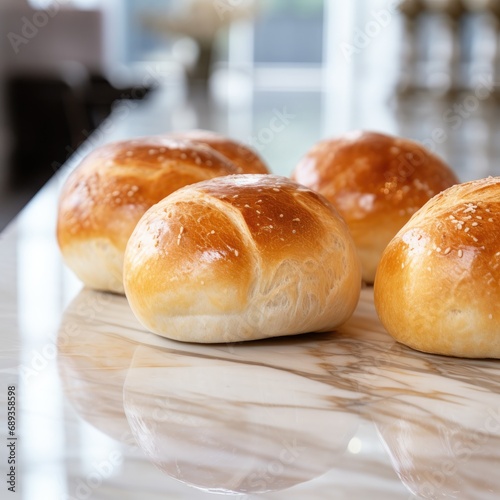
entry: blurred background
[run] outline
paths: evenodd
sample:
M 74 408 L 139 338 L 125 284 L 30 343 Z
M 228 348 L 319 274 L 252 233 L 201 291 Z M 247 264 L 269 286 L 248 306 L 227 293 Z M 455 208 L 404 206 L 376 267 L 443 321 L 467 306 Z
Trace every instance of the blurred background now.
M 213 129 L 252 145 L 266 159 L 274 173 L 289 175 L 299 159 L 318 139 L 361 128 L 403 135 L 421 142 L 445 158 L 464 180 L 500 174 L 500 122 L 498 112 L 500 72 L 500 0 L 228 0 L 0 0 L 0 228 L 4 226 L 57 170 L 69 160 L 74 162 L 102 142 L 134 136 L 197 128 Z

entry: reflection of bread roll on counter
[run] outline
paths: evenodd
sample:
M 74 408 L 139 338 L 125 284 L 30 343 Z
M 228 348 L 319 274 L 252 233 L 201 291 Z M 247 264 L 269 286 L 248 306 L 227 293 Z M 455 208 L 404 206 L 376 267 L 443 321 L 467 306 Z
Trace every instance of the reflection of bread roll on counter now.
M 389 333 L 398 341 L 411 347 L 425 352 L 465 357 L 500 357 L 500 177 L 474 181 L 454 186 L 435 197 L 419 210 L 390 243 L 383 254 L 375 282 L 375 304 L 381 321 Z
M 146 455 L 158 468 L 171 477 L 191 486 L 215 493 L 259 493 L 282 490 L 318 477 L 345 459 L 342 455 L 362 420 L 357 414 L 346 414 L 346 406 L 352 403 L 343 390 L 293 372 L 290 366 L 278 369 L 261 364 L 252 352 L 253 345 L 247 349 L 240 344 L 236 362 L 194 354 L 163 351 L 142 346 L 136 350 L 123 390 L 124 408 L 133 436 Z M 274 359 L 286 363 L 288 346 L 282 347 Z
M 66 398 L 79 416 L 98 430 L 126 445 L 119 448 L 127 463 L 118 480 L 127 475 L 131 467 L 144 473 L 146 482 L 155 469 L 146 464 L 147 458 L 169 477 L 163 483 L 157 478 L 154 487 L 163 486 L 167 498 L 192 498 L 193 492 L 167 480 L 172 478 L 204 490 L 245 493 L 282 490 L 319 477 L 332 468 L 347 468 L 345 450 L 364 418 L 351 408 L 358 408 L 358 395 L 347 392 L 342 377 L 329 378 L 329 359 L 336 359 L 336 339 L 325 340 L 321 334 L 292 339 L 280 339 L 218 347 L 199 344 L 182 344 L 145 332 L 137 322 L 123 296 L 83 289 L 65 312 L 57 341 L 59 374 Z M 101 456 L 102 435 L 89 449 L 86 464 Z M 308 491 L 324 490 L 326 484 L 321 480 Z M 327 484 L 335 484 L 335 475 Z M 296 495 L 303 496 L 305 492 L 299 490 Z M 92 436 L 86 429 L 85 436 Z
M 492 406 L 492 401 L 498 401 L 499 384 L 489 375 L 497 370 L 494 362 L 482 361 L 461 363 L 455 359 L 431 358 L 407 351 L 402 353 L 400 349 L 395 349 L 386 358 L 379 374 L 372 377 L 371 382 L 380 392 L 380 399 L 370 406 L 369 411 L 392 462 L 395 471 L 402 482 L 416 498 L 433 499 L 494 499 L 498 497 L 498 457 L 500 446 L 500 415 L 496 406 Z M 389 389 L 387 380 L 396 380 L 399 386 L 393 383 Z
M 418 209 L 434 195 L 458 182 L 457 178 L 442 160 L 420 145 L 410 140 L 371 132 L 353 132 L 337 138 L 321 141 L 312 148 L 299 163 L 293 175 L 294 180 L 322 194 L 337 208 L 348 224 L 359 253 L 363 269 L 363 280 L 372 284 L 381 254 L 391 239 Z
M 137 346 L 131 339 L 119 334 L 125 324 L 130 329 L 139 327 L 129 309 L 124 297 L 83 288 L 64 313 L 57 338 L 57 356 L 59 373 L 64 393 L 77 413 L 86 421 L 102 432 L 120 441 L 127 441 L 129 445 L 134 443 L 123 409 L 123 384 L 134 352 Z
M 323 197 L 283 177 L 264 175 L 241 175 L 221 178 L 187 187 L 177 191 L 150 209 L 139 222 L 127 246 L 124 268 L 124 279 L 126 294 L 132 309 L 140 321 L 151 331 L 178 340 L 200 342 L 239 341 L 317 331 L 330 331 L 347 320 L 356 306 L 360 289 L 360 267 L 354 244 L 346 226 L 335 210 Z
M 85 158 L 68 179 L 61 194 L 57 230 L 58 240 L 65 262 L 86 285 L 92 288 L 123 293 L 122 273 L 123 256 L 128 239 L 138 221 L 147 209 L 174 191 L 186 185 L 220 176 L 239 173 L 240 169 L 227 159 L 212 149 L 202 145 L 160 137 L 149 137 L 107 144 L 97 149 Z

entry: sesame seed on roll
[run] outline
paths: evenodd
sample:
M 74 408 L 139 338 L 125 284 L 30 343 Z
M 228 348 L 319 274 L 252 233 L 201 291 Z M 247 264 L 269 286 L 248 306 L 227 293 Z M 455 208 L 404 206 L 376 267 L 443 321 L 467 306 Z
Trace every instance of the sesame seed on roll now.
M 132 310 L 144 326 L 152 332 L 176 340 L 207 343 L 232 342 L 303 333 L 313 331 L 330 331 L 348 319 L 356 306 L 360 294 L 361 274 L 359 261 L 351 236 L 345 223 L 331 204 L 320 195 L 283 177 L 271 175 L 248 174 L 217 178 L 180 189 L 147 211 L 137 225 L 127 245 L 124 267 L 125 292 Z
M 357 247 L 362 263 L 364 282 L 373 283 L 377 266 L 383 251 L 391 239 L 419 208 L 436 194 L 459 181 L 450 168 L 438 157 L 416 142 L 406 139 L 373 132 L 351 132 L 337 138 L 324 140 L 316 144 L 301 160 L 292 175 L 294 180 L 322 194 L 337 208 L 348 224 Z
M 500 176 L 456 185 L 437 195 L 419 210 L 388 245 L 382 257 L 377 273 L 374 286 L 375 305 L 382 324 L 397 341 L 423 352 L 470 358 L 500 358 Z
M 68 178 L 60 196 L 57 227 L 57 238 L 65 262 L 87 287 L 123 294 L 123 281 L 122 277 L 123 257 L 127 242 L 136 224 L 147 209 L 181 187 L 219 176 L 236 174 L 240 170 L 232 162 L 209 147 L 198 144 L 156 136 L 110 143 L 98 148 L 88 155 Z

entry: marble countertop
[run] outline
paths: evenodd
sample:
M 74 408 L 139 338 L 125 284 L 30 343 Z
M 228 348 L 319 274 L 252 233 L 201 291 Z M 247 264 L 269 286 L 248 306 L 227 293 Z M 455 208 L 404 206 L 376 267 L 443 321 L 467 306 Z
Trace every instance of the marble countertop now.
M 132 450 L 139 451 L 167 477 L 206 491 L 278 498 L 402 498 L 417 495 L 426 498 L 499 498 L 500 478 L 495 474 L 500 458 L 500 374 L 497 362 L 461 360 L 420 354 L 393 342 L 377 321 L 371 289 L 366 288 L 353 318 L 336 333 L 316 334 L 239 344 L 197 345 L 174 342 L 144 332 L 122 297 L 82 290 L 65 311 L 57 338 L 57 367 L 63 394 L 78 417 L 116 441 L 127 461 Z M 193 493 L 186 489 L 185 498 L 190 498 Z
M 83 289 L 60 259 L 54 233 L 58 192 L 68 170 L 78 159 L 78 153 L 0 236 L 0 314 L 2 337 L 0 352 L 0 434 L 2 442 L 0 498 L 21 498 L 26 500 L 121 499 L 208 499 L 220 494 L 233 494 L 242 499 L 328 499 L 499 498 L 500 486 L 500 366 L 497 361 L 456 359 L 418 353 L 394 342 L 380 324 L 374 311 L 372 289 L 365 288 L 354 316 L 336 332 L 236 344 L 200 345 L 179 343 L 147 333 L 134 318 L 124 297 Z M 114 121 L 103 136 L 95 136 L 90 148 L 104 140 L 167 130 L 177 125 L 149 119 L 158 101 L 130 111 L 124 122 Z M 308 120 L 303 116 L 262 153 L 272 162 L 281 141 L 292 141 L 302 128 L 312 134 Z M 8 460 L 15 457 L 15 493 L 9 491 Z M 252 106 L 272 115 L 274 106 L 263 98 Z M 289 149 L 280 167 L 283 174 L 294 159 L 295 149 Z M 201 121 L 188 126 L 204 126 L 224 131 L 224 127 Z M 15 411 L 15 430 L 10 430 L 7 410 Z

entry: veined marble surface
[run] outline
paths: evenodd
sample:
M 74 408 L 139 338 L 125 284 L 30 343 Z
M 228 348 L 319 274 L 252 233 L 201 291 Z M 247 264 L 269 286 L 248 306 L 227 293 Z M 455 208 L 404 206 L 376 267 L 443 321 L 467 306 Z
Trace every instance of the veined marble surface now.
M 395 343 L 378 322 L 373 306 L 371 289 L 364 289 L 355 316 L 337 332 L 307 335 L 238 344 L 200 345 L 177 343 L 146 332 L 134 318 L 124 297 L 84 290 L 62 263 L 55 239 L 57 198 L 62 175 L 50 182 L 0 237 L 0 441 L 0 498 L 21 498 L 25 500 L 107 500 L 212 499 L 224 493 L 251 499 L 493 499 L 500 498 L 500 365 L 498 361 L 453 359 L 419 353 Z M 262 116 L 253 126 L 266 126 L 275 106 L 284 106 L 298 117 L 263 152 L 276 173 L 290 173 L 295 157 L 321 136 L 318 121 L 322 98 L 312 95 L 298 97 L 283 93 L 255 97 L 254 106 Z M 182 107 L 186 102 L 169 94 L 170 104 L 157 99 L 129 111 L 126 120 L 111 122 L 75 155 L 74 162 L 102 141 L 181 128 L 174 118 L 190 116 Z M 14 385 L 16 394 L 16 494 L 7 491 L 8 444 L 7 409 L 8 387 Z M 200 126 L 226 131 L 215 122 L 184 123 L 185 128 Z M 244 139 L 245 129 L 237 133 Z
M 124 297 L 82 289 L 61 263 L 54 235 L 57 185 L 50 184 L 0 239 L 1 310 L 3 342 L 0 357 L 0 431 L 3 442 L 7 441 L 6 406 L 7 386 L 17 386 L 17 497 L 29 500 L 211 498 L 219 494 L 235 494 L 237 498 L 322 499 L 498 498 L 500 491 L 500 366 L 497 361 L 448 358 L 419 353 L 394 342 L 381 326 L 375 314 L 371 288 L 364 289 L 355 315 L 336 332 L 306 335 L 237 344 L 200 345 L 175 342 L 146 332 L 134 317 Z M 5 478 L 7 448 L 0 455 L 0 470 Z M 3 498 L 7 482 L 0 486 Z
M 354 317 L 336 333 L 316 334 L 239 344 L 201 345 L 177 343 L 145 332 L 132 315 L 125 298 L 83 289 L 65 312 L 58 338 L 58 370 L 65 396 L 79 417 L 124 445 L 137 447 L 163 474 L 186 485 L 185 498 L 190 498 L 189 486 L 206 491 L 283 498 L 499 498 L 500 478 L 495 472 L 500 462 L 500 372 L 497 361 L 472 361 L 421 354 L 393 342 L 376 318 L 371 289 L 365 289 Z

